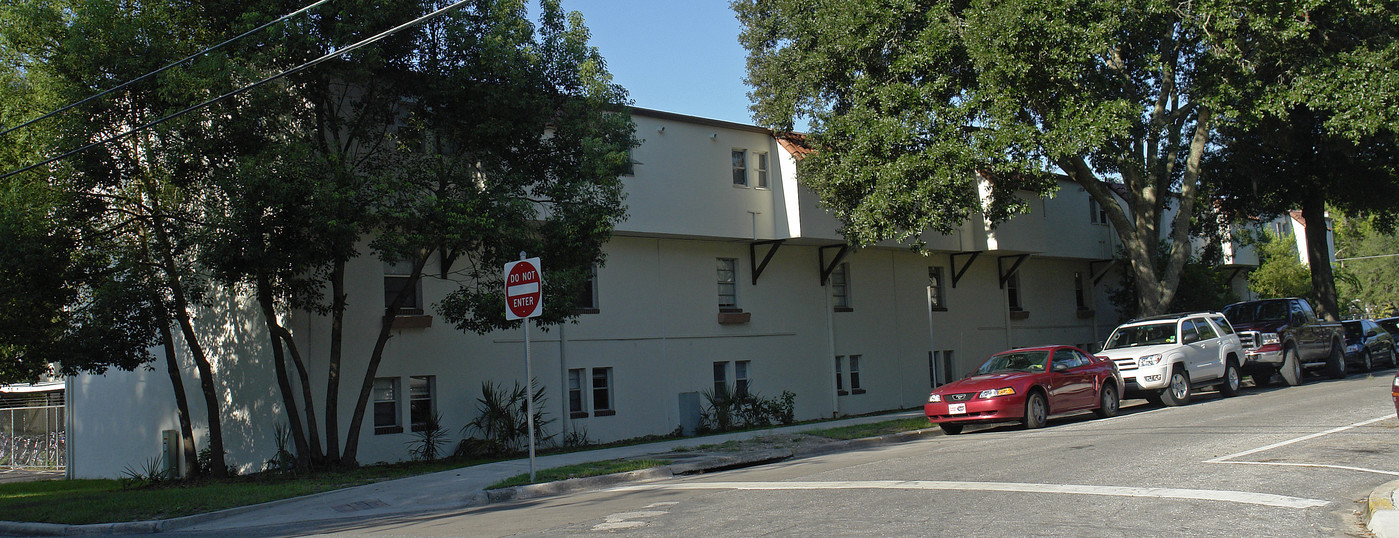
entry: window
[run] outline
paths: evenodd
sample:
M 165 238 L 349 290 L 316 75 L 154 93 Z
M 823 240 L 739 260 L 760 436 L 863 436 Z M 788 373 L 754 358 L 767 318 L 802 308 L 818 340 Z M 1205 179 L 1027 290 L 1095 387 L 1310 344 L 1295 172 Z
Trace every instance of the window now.
M 928 276 L 929 280 L 928 289 L 930 309 L 941 311 L 946 311 L 945 294 L 945 290 L 943 278 L 943 268 L 938 266 L 928 267 Z
M 409 396 L 410 423 L 412 431 L 425 431 L 433 419 L 434 408 L 435 376 L 409 376 L 410 387 Z
M 1090 223 L 1095 224 L 1104 225 L 1108 224 L 1105 208 L 1100 205 L 1097 200 L 1089 196 L 1089 201 Z
M 740 187 L 748 187 L 747 167 L 746 162 L 747 154 L 745 149 L 735 149 L 731 151 L 733 185 Z
M 1056 369 L 1069 369 L 1076 368 L 1083 365 L 1081 355 L 1069 349 L 1060 349 L 1055 351 L 1053 358 L 1053 364 L 1052 368 Z
M 865 392 L 861 387 L 860 374 L 860 369 L 861 355 L 852 355 L 848 357 L 849 361 L 849 383 L 852 394 L 861 394 Z
M 592 369 L 592 382 L 593 404 L 595 415 L 600 416 L 614 415 L 611 387 L 612 383 L 612 368 L 608 367 Z
M 836 386 L 838 395 L 845 395 L 849 393 L 845 389 L 843 378 L 843 372 L 844 356 L 835 356 L 835 372 Z
M 734 365 L 735 367 L 735 396 L 740 397 L 746 397 L 749 393 L 749 383 L 748 368 L 751 361 L 735 361 Z
M 383 262 L 385 276 L 384 277 L 385 307 L 390 306 L 401 291 L 411 288 L 401 305 L 400 314 L 422 314 L 421 280 L 415 281 L 411 278 L 414 261 L 401 261 L 389 262 Z
M 583 383 L 584 379 L 584 369 L 570 369 L 568 372 L 568 395 L 570 418 L 583 418 L 588 416 L 584 401 Z
M 728 361 L 713 362 L 713 372 L 714 394 L 717 396 L 727 394 L 727 369 Z
M 634 148 L 629 148 L 627 151 L 627 161 L 622 176 L 635 176 L 635 165 L 639 164 L 635 159 L 633 154 Z
M 1083 277 L 1082 272 L 1075 272 L 1073 277 L 1074 279 L 1074 287 L 1076 306 L 1078 310 L 1086 310 L 1088 309 Z
M 1196 319 L 1195 322 L 1201 340 L 1206 340 L 1218 338 L 1219 336 L 1206 319 Z
M 1010 275 L 1005 284 L 1007 295 L 1009 309 L 1012 311 L 1019 311 L 1023 310 L 1022 306 L 1020 290 L 1018 279 L 1018 272 Z
M 737 258 L 717 258 L 718 302 L 720 308 L 737 308 Z
M 848 263 L 840 263 L 830 275 L 832 299 L 833 308 L 837 311 L 853 311 L 850 305 L 849 288 L 849 270 Z
M 600 312 L 599 308 L 597 288 L 597 267 L 595 265 L 590 268 L 589 273 L 585 281 L 579 290 L 574 302 L 574 308 L 577 313 L 587 313 L 591 314 Z
M 373 386 L 374 420 L 376 434 L 399 433 L 403 431 L 401 426 L 400 419 L 398 396 L 399 390 L 399 378 L 375 378 Z
M 769 168 L 768 153 L 756 153 L 757 161 L 756 167 L 757 183 L 755 187 L 765 189 L 770 188 L 769 181 Z

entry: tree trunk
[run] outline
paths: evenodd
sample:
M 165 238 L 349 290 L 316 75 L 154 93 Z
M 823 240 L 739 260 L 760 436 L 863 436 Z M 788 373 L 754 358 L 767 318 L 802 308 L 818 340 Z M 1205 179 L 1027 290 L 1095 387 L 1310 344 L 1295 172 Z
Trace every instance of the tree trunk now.
M 259 273 L 256 278 L 258 301 L 264 317 L 273 354 L 274 369 L 278 386 L 281 393 L 297 453 L 298 464 L 307 469 L 314 456 L 309 446 L 307 431 L 303 428 L 294 393 L 286 369 L 284 352 L 269 282 L 265 274 Z
M 1311 274 L 1313 292 L 1315 296 L 1318 316 L 1328 321 L 1339 321 L 1338 301 L 1330 258 L 1328 231 L 1328 225 L 1325 214 L 1325 200 L 1323 196 L 1310 196 L 1303 201 L 1302 213 L 1305 229 L 1305 240 Z
M 184 466 L 176 465 L 177 473 L 183 478 L 198 474 L 197 453 L 193 437 L 193 431 L 187 398 L 175 352 L 173 336 L 170 330 L 171 321 L 158 296 L 154 297 L 165 358 L 168 374 L 171 381 L 177 406 L 177 415 L 180 425 Z
M 410 284 L 403 289 L 387 308 L 381 323 L 380 332 L 372 352 L 363 380 L 349 428 L 344 452 L 340 461 L 347 466 L 357 466 L 357 447 L 361 428 L 369 399 L 372 393 L 374 379 L 381 361 L 384 348 L 392 333 L 393 322 L 408 295 L 415 292 L 417 284 L 421 277 L 427 254 L 424 254 L 422 258 L 416 261 L 411 275 Z
M 331 275 L 332 307 L 332 321 L 327 378 L 326 407 L 326 430 L 327 452 L 326 456 L 329 461 L 337 461 L 340 457 L 338 418 L 338 397 L 342 359 L 343 321 L 346 304 L 344 286 L 345 264 L 344 259 L 337 259 L 334 264 Z
M 167 281 L 175 302 L 175 315 L 199 373 L 201 389 L 204 397 L 210 432 L 211 475 L 218 478 L 227 478 L 227 466 L 221 428 L 220 406 L 213 380 L 212 368 L 194 330 L 188 309 L 189 305 L 176 270 L 176 264 L 171 251 L 172 247 L 159 222 L 153 226 L 158 242 L 167 275 Z
M 319 440 L 320 436 L 317 424 L 316 414 L 314 410 L 314 400 L 311 392 L 308 371 L 291 334 L 285 327 L 279 326 L 280 337 L 290 355 L 300 383 L 303 401 L 303 406 L 307 419 L 307 430 L 314 463 L 320 464 L 326 462 L 326 455 L 321 449 Z

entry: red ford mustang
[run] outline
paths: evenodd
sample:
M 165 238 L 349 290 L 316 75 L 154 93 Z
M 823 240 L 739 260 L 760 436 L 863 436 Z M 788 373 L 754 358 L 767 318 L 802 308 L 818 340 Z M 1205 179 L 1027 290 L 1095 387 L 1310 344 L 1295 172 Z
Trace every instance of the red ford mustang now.
M 925 414 L 946 433 L 952 435 L 961 433 L 965 424 L 1020 421 L 1028 428 L 1042 428 L 1050 415 L 1093 409 L 1100 418 L 1117 415 L 1121 399 L 1122 379 L 1113 360 L 1094 356 L 1072 346 L 1047 346 L 1011 350 L 991 356 L 972 376 L 934 389 L 925 405 Z

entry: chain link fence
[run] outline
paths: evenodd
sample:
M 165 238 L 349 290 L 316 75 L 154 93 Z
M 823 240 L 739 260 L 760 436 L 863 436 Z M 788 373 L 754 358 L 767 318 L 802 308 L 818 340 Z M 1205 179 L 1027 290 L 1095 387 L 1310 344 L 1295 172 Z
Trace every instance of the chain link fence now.
M 65 411 L 62 405 L 0 408 L 0 468 L 37 469 L 60 470 L 66 468 L 66 452 Z

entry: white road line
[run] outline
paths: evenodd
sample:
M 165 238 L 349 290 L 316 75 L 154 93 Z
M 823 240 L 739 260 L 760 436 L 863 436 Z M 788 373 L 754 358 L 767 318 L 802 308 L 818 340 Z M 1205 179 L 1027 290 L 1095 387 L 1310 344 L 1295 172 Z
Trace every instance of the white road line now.
M 690 482 L 666 484 L 651 484 L 619 487 L 608 490 L 619 492 L 658 490 L 834 490 L 857 489 L 950 490 L 1096 495 L 1128 497 L 1188 499 L 1229 502 L 1300 509 L 1327 506 L 1329 501 L 1260 493 L 1236 491 L 1108 486 L 985 482 L 936 481 L 855 481 L 835 482 L 821 481 L 817 482 Z
M 1238 461 L 1225 461 L 1213 462 L 1207 462 L 1210 463 L 1256 465 L 1286 466 L 1295 467 L 1304 467 L 1327 468 L 1357 471 L 1386 475 L 1399 476 L 1399 472 L 1379 470 L 1373 469 L 1349 466 L 1322 464 L 1296 463 L 1272 462 Z
M 1228 460 L 1260 452 L 1323 436 L 1348 430 L 1391 418 L 1394 415 L 1388 415 L 1368 420 L 1337 428 L 1300 437 L 1237 453 L 1208 460 L 1204 463 L 1227 463 Z

